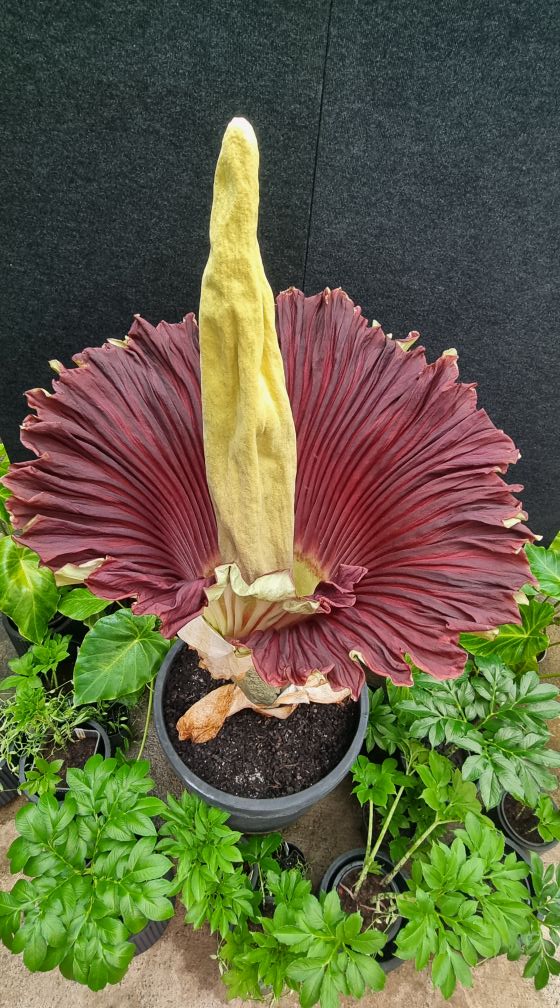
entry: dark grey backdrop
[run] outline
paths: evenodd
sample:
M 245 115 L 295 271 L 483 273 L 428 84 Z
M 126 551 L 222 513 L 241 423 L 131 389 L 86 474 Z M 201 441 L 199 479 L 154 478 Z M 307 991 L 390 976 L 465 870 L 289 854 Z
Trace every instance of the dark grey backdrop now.
M 463 379 L 478 381 L 480 401 L 516 441 L 524 455 L 512 478 L 527 484 L 524 498 L 534 529 L 549 538 L 560 524 L 560 460 L 556 425 L 559 370 L 560 10 L 556 1 L 432 0 L 233 2 L 63 2 L 3 1 L 1 54 L 3 121 L 1 183 L 3 283 L 0 341 L 3 364 L 0 430 L 14 459 L 23 457 L 17 427 L 25 412 L 23 390 L 49 381 L 48 357 L 68 359 L 73 352 L 126 332 L 133 312 L 173 320 L 197 308 L 201 275 L 208 248 L 207 231 L 213 168 L 224 126 L 233 115 L 246 114 L 258 130 L 262 163 L 262 247 L 268 274 L 275 291 L 295 283 L 309 292 L 340 284 L 395 336 L 418 327 L 431 359 L 451 345 L 458 348 Z

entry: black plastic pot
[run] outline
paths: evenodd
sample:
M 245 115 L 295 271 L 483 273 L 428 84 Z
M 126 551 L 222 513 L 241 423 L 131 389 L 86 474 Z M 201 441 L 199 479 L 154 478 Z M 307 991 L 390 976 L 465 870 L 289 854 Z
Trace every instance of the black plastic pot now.
M 49 630 L 54 633 L 72 636 L 69 649 L 71 659 L 75 661 L 76 653 L 87 631 L 87 627 L 82 623 L 66 617 L 58 613 L 49 624 Z M 15 623 L 8 617 L 2 614 L 2 624 L 17 654 L 21 657 L 32 646 L 32 642 L 23 637 L 19 632 Z
M 363 688 L 359 702 L 359 718 L 355 736 L 346 754 L 336 767 L 320 781 L 310 787 L 291 795 L 269 799 L 258 799 L 235 796 L 214 787 L 193 773 L 176 752 L 168 735 L 163 712 L 163 700 L 167 676 L 179 650 L 185 646 L 181 641 L 170 649 L 157 675 L 154 697 L 154 719 L 157 734 L 166 758 L 177 776 L 188 790 L 196 794 L 209 804 L 221 808 L 229 814 L 230 826 L 244 833 L 265 833 L 275 831 L 297 820 L 334 789 L 346 775 L 360 751 L 367 725 L 369 706 L 367 688 Z
M 557 840 L 546 842 L 541 840 L 537 831 L 534 835 L 536 840 L 530 841 L 518 832 L 514 824 L 511 820 L 505 806 L 506 799 L 514 800 L 509 795 L 504 795 L 499 804 L 487 813 L 489 816 L 504 834 L 506 838 L 513 842 L 513 845 L 520 848 L 525 851 L 533 851 L 540 854 L 553 848 L 558 844 Z M 557 805 L 553 802 L 555 810 L 557 810 Z
M 136 950 L 135 955 L 139 955 L 150 949 L 163 935 L 173 917 L 163 921 L 149 921 L 141 931 L 134 935 L 130 936 L 129 941 L 134 944 Z M 176 902 L 173 898 L 172 902 Z
M 525 850 L 506 836 L 504 836 L 505 854 L 511 853 L 511 852 L 515 853 L 518 859 L 525 862 L 530 869 L 531 863 L 530 857 L 526 850 Z M 530 895 L 534 895 L 534 889 L 530 878 L 525 878 L 524 881 Z
M 341 881 L 345 874 L 352 869 L 362 867 L 365 853 L 365 848 L 358 848 L 344 853 L 334 860 L 327 869 L 320 883 L 320 890 L 327 892 L 335 889 Z M 404 919 L 399 917 L 388 930 L 388 939 L 379 958 L 379 963 L 385 973 L 390 973 L 404 962 L 395 955 L 395 940 L 398 933 L 405 923 Z M 391 887 L 398 895 L 408 891 L 405 876 L 399 871 L 391 883 Z M 394 865 L 385 853 L 380 851 L 375 858 L 387 872 L 393 869 Z
M 290 841 L 283 840 L 280 850 L 286 860 L 289 859 L 294 861 L 294 865 L 291 867 L 298 867 L 304 875 L 308 868 L 306 859 L 304 853 L 297 845 Z
M 99 739 L 96 752 L 101 752 L 105 758 L 111 757 L 111 744 L 106 731 L 99 723 L 92 720 L 86 722 L 74 731 L 83 731 L 87 734 L 91 734 L 95 733 Z M 25 782 L 27 766 L 27 758 L 22 755 L 19 765 L 19 786 Z M 62 800 L 68 789 L 65 787 L 60 787 L 55 794 L 56 800 Z M 22 787 L 21 791 L 32 803 L 38 803 L 38 796 L 29 794 Z
M 6 762 L 0 762 L 0 807 L 7 805 L 18 796 L 19 782 L 18 778 L 9 768 Z

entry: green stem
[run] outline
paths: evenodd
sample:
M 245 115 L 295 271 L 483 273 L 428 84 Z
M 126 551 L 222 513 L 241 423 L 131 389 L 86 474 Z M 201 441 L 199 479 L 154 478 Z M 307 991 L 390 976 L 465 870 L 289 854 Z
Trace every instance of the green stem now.
M 373 802 L 369 800 L 368 834 L 366 844 L 366 848 L 362 870 L 355 887 L 354 888 L 354 895 L 358 894 L 368 873 L 370 861 L 370 852 L 372 839 L 373 821 Z
M 368 827 L 368 836 L 363 868 L 357 883 L 354 889 L 354 895 L 358 894 L 368 872 L 380 848 L 382 842 L 386 834 L 401 797 L 404 791 L 404 786 L 401 786 L 397 792 L 395 798 L 376 840 L 375 844 L 370 853 L 372 829 L 373 815 L 373 803 L 370 802 L 370 813 Z
M 145 747 L 152 710 L 154 687 L 152 681 L 148 686 L 149 695 L 147 711 L 142 739 L 136 759 L 140 761 Z
M 391 882 L 397 873 L 409 859 L 418 848 L 441 822 L 437 817 L 436 820 L 421 835 L 413 844 L 394 867 L 392 871 L 383 877 L 382 885 L 385 885 Z

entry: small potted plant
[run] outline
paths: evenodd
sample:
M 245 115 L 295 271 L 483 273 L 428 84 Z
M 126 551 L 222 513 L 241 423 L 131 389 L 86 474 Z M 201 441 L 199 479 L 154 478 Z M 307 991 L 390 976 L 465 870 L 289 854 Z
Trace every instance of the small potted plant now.
M 532 579 L 523 545 L 534 538 L 524 523 L 526 513 L 501 478 L 520 453 L 477 405 L 473 386 L 459 383 L 455 349 L 428 365 L 416 332 L 396 341 L 366 320 L 344 291 L 326 289 L 311 298 L 292 288 L 274 298 L 265 276 L 258 243 L 258 145 L 248 122 L 237 118 L 227 127 L 217 165 L 210 228 L 210 255 L 202 281 L 199 330 L 192 313 L 177 324 L 151 325 L 137 316 L 127 337 L 75 355 L 76 369 L 54 362 L 54 393 L 36 389 L 27 395 L 33 414 L 22 424 L 22 440 L 37 458 L 12 467 L 4 479 L 17 547 L 35 551 L 57 578 L 81 582 L 104 599 L 134 598 L 130 619 L 152 620 L 145 633 L 163 635 L 154 701 L 156 730 L 170 762 L 185 786 L 229 813 L 235 825 L 250 833 L 272 830 L 300 816 L 340 781 L 359 753 L 367 718 L 364 667 L 407 686 L 413 682 L 406 654 L 434 680 L 459 676 L 467 659 L 458 634 L 483 632 L 518 617 L 515 595 Z M 126 686 L 109 662 L 105 671 L 80 668 L 82 649 L 75 670 L 75 696 L 82 703 L 115 698 Z M 151 682 L 155 646 L 144 646 L 144 627 L 134 625 L 144 684 Z M 114 641 L 116 614 L 102 617 L 90 633 Z M 166 641 L 182 640 L 167 653 Z
M 504 838 L 489 820 L 468 811 L 464 827 L 456 830 L 454 839 L 447 844 L 439 840 L 413 860 L 407 893 L 397 898 L 398 911 L 408 921 L 396 938 L 396 954 L 402 959 L 412 959 L 418 971 L 430 966 L 432 981 L 446 999 L 452 995 L 458 982 L 466 988 L 473 986 L 473 971 L 480 961 L 506 952 L 513 958 L 519 957 L 520 939 L 527 939 L 540 925 L 533 912 L 525 880 L 529 868 L 513 851 L 506 853 Z
M 541 794 L 534 808 L 515 799 L 511 794 L 505 794 L 493 812 L 492 817 L 508 838 L 524 849 L 541 853 L 555 847 L 560 839 L 560 813 L 555 803 L 549 795 Z
M 396 771 L 396 761 L 387 758 L 380 766 L 360 755 L 353 769 L 354 791 L 360 804 L 368 809 L 368 830 L 365 850 L 350 851 L 336 859 L 328 868 L 321 883 L 321 889 L 337 891 L 343 905 L 347 911 L 358 910 L 367 922 L 388 933 L 386 956 L 394 967 L 394 945 L 390 944 L 403 922 L 397 911 L 397 895 L 406 889 L 403 869 L 409 860 L 448 824 L 462 822 L 469 811 L 481 811 L 474 785 L 463 781 L 461 775 L 446 758 L 412 743 L 406 763 L 406 773 Z M 389 839 L 391 824 L 402 815 L 402 807 L 413 803 L 423 806 L 424 814 L 419 818 L 423 825 L 407 838 L 402 838 L 404 849 L 396 863 L 392 863 L 381 847 Z M 378 817 L 378 829 L 374 840 L 375 812 Z M 413 800 L 405 798 L 409 789 L 415 792 Z M 417 780 L 421 781 L 423 788 L 418 793 Z
M 78 707 L 74 705 L 72 693 L 55 684 L 58 661 L 67 654 L 64 644 L 53 640 L 50 651 L 45 645 L 33 645 L 25 655 L 10 662 L 12 674 L 0 681 L 0 760 L 12 774 L 18 773 L 18 787 L 25 784 L 26 775 L 31 775 L 25 793 L 35 801 L 38 794 L 46 790 L 51 791 L 60 781 L 59 771 L 64 776 L 63 768 L 83 766 L 88 758 L 100 749 L 105 757 L 110 755 L 111 747 L 106 729 L 116 727 L 111 721 L 109 703 Z M 48 760 L 55 760 L 55 769 L 46 770 Z
M 156 850 L 158 839 L 154 818 L 162 813 L 164 803 L 148 794 L 153 785 L 147 761 L 131 763 L 98 755 L 89 759 L 83 769 L 67 771 L 68 792 L 60 803 L 52 795 L 43 795 L 37 804 L 28 804 L 17 811 L 15 823 L 20 834 L 8 851 L 12 873 L 23 873 L 10 892 L 0 892 L 0 938 L 10 951 L 23 954 L 23 963 L 31 972 L 59 969 L 63 976 L 97 991 L 122 980 L 134 955 L 149 948 L 160 936 L 173 913 L 171 861 Z

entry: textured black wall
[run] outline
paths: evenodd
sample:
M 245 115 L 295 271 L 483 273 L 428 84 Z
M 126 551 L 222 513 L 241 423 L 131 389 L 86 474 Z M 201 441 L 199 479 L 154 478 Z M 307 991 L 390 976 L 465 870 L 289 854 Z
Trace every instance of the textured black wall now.
M 462 379 L 478 382 L 479 401 L 516 442 L 523 458 L 510 472 L 511 481 L 525 483 L 523 498 L 533 529 L 549 538 L 560 525 L 560 457 L 557 420 L 560 367 L 560 8 L 557 0 L 461 0 L 381 0 L 373 5 L 354 0 L 334 0 L 332 15 L 305 287 L 310 292 L 324 285 L 340 285 L 395 336 L 419 329 L 430 360 L 451 345 L 457 348 Z
M 559 354 L 560 10 L 556 1 L 424 0 L 257 2 L 133 2 L 48 3 L 36 0 L 5 4 L 2 19 L 2 274 L 0 428 L 13 457 L 24 457 L 16 430 L 25 412 L 23 390 L 49 382 L 48 357 L 68 360 L 73 352 L 126 332 L 133 312 L 173 320 L 198 306 L 200 279 L 208 248 L 207 230 L 214 163 L 225 123 L 237 113 L 252 119 L 260 139 L 262 166 L 262 244 L 268 275 L 275 290 L 304 283 L 307 292 L 340 284 L 395 336 L 419 328 L 431 359 L 448 346 L 457 346 L 464 380 L 478 380 L 480 401 L 517 442 L 524 456 L 511 477 L 524 483 L 533 528 L 549 537 L 560 524 L 560 457 L 556 427 Z
M 23 390 L 50 381 L 49 357 L 68 361 L 73 352 L 125 334 L 136 311 L 153 321 L 178 320 L 188 311 L 198 311 L 201 274 L 208 254 L 208 227 L 214 169 L 225 125 L 235 115 L 244 114 L 255 124 L 261 145 L 263 250 L 274 290 L 302 282 L 316 149 L 328 19 L 328 3 L 305 0 L 281 3 L 282 11 L 259 0 L 155 2 L 151 0 L 62 0 L 22 0 L 5 7 L 1 35 L 2 166 L 1 170 L 2 298 L 0 350 L 4 364 L 0 428 L 12 457 L 26 457 L 19 443 L 18 425 L 26 412 Z

